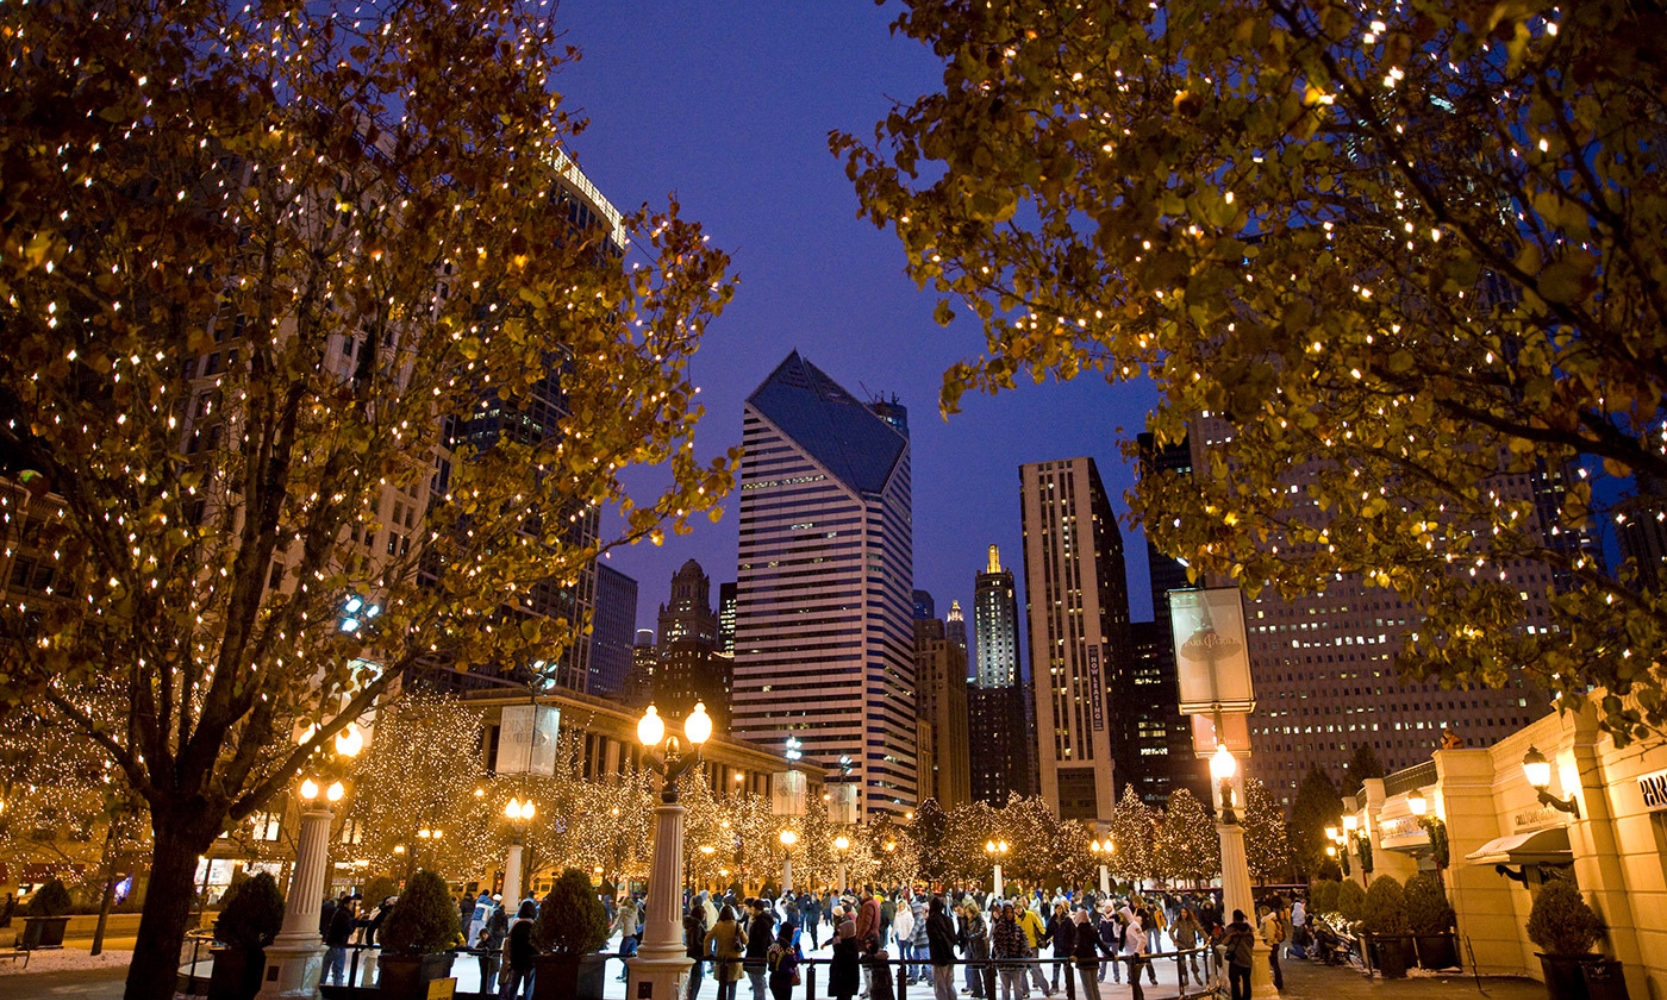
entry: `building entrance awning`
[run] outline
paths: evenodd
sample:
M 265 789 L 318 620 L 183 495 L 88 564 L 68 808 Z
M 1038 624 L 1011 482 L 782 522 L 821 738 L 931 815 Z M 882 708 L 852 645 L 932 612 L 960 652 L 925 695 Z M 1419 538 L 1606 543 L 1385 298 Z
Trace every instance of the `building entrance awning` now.
M 1499 865 L 1567 864 L 1573 860 L 1567 826 L 1549 828 L 1497 838 L 1485 844 L 1479 849 L 1466 855 L 1467 863 L 1479 865 Z

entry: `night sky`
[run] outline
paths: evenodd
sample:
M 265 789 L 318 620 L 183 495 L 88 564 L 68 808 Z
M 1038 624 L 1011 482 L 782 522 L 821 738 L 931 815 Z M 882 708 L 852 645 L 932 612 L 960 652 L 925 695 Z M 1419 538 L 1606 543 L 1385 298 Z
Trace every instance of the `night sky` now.
M 686 216 L 704 223 L 714 244 L 729 252 L 741 283 L 731 307 L 710 328 L 690 368 L 707 410 L 695 449 L 706 458 L 740 442 L 743 401 L 794 347 L 859 398 L 896 394 L 910 412 L 914 480 L 915 586 L 933 593 L 940 618 L 957 598 L 970 617 L 974 575 L 984 567 L 986 545 L 996 543 L 1023 586 L 1017 466 L 1021 463 L 1087 455 L 1095 457 L 1119 515 L 1132 477 L 1117 448 L 1119 427 L 1134 435 L 1155 395 L 1148 384 L 1111 388 L 1095 378 L 1025 387 L 998 397 L 963 396 L 963 412 L 944 422 L 936 408 L 943 369 L 983 347 L 982 331 L 972 322 L 941 329 L 931 318 L 935 298 L 906 279 L 897 237 L 856 218 L 857 197 L 825 140 L 831 128 L 867 137 L 892 105 L 936 88 L 941 68 L 928 49 L 887 31 L 899 8 L 855 0 L 815 3 L 643 3 L 626 0 L 563 0 L 559 19 L 584 57 L 557 77 L 565 108 L 585 112 L 592 124 L 571 145 L 582 168 L 615 205 L 663 204 L 674 191 Z M 639 581 L 638 627 L 652 627 L 674 571 L 692 556 L 718 584 L 735 577 L 738 497 L 731 495 L 722 522 L 699 521 L 691 534 L 614 552 L 608 563 Z M 1143 541 L 1124 527 L 1134 619 L 1151 618 Z M 645 487 L 656 481 L 645 473 L 630 480 Z

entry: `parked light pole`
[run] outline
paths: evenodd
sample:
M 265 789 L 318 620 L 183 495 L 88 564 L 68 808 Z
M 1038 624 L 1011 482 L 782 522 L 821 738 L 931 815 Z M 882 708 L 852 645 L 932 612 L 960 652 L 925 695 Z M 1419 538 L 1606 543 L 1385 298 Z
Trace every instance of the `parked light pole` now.
M 712 734 L 712 722 L 701 702 L 684 722 L 685 734 L 695 750 L 683 757 L 676 737 L 668 739 L 663 757 L 656 750 L 665 738 L 665 725 L 652 704 L 638 724 L 638 736 L 650 767 L 664 775 L 660 805 L 655 808 L 656 827 L 642 943 L 634 957 L 628 960 L 630 986 L 627 996 L 672 1000 L 680 995 L 681 981 L 691 966 L 683 939 L 679 893 L 682 883 L 684 821 L 685 809 L 678 802 L 677 780 L 700 761 L 700 748 Z
M 1256 913 L 1244 841 L 1244 831 L 1235 811 L 1234 778 L 1237 772 L 1237 758 L 1224 746 L 1220 746 L 1211 758 L 1210 767 L 1219 799 L 1217 828 L 1220 841 L 1224 909 L 1229 918 L 1235 909 L 1242 912 L 1254 928 Z M 1251 984 L 1251 1000 L 1277 1000 L 1278 994 L 1274 988 L 1269 960 L 1270 948 L 1259 933 L 1254 933 Z
M 1008 852 L 1010 848 L 1006 840 L 1000 841 L 987 841 L 985 848 L 993 861 L 993 895 L 1001 899 L 1003 891 L 1003 878 L 1001 860 Z
M 503 811 L 514 833 L 514 839 L 508 850 L 502 892 L 506 912 L 513 912 L 515 907 L 519 905 L 524 845 L 524 832 L 526 827 L 535 816 L 536 807 L 530 799 L 523 803 L 513 796 Z
M 1102 896 L 1110 896 L 1110 890 L 1108 862 L 1114 852 L 1114 844 L 1109 837 L 1104 842 L 1097 840 L 1091 841 L 1091 851 L 1098 861 L 1099 875 L 1099 889 Z
M 301 804 L 301 826 L 297 841 L 297 856 L 280 932 L 265 950 L 266 969 L 258 996 L 264 1000 L 318 998 L 324 951 L 319 925 L 328 861 L 330 831 L 334 805 L 343 799 L 347 790 L 341 780 L 333 780 L 325 787 L 322 777 L 308 776 L 298 785 L 297 796 Z M 355 726 L 349 725 L 334 737 L 335 756 L 342 761 L 353 759 L 363 749 L 364 739 Z
M 791 862 L 791 851 L 798 838 L 796 832 L 790 829 L 783 829 L 778 836 L 784 850 L 783 893 L 791 893 L 793 889 L 793 880 Z

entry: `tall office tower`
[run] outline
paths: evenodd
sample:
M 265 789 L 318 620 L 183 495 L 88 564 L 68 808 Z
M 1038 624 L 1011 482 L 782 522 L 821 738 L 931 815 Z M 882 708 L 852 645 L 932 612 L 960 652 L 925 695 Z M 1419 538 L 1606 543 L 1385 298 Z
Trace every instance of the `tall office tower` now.
M 913 616 L 916 621 L 936 619 L 935 608 L 935 603 L 932 596 L 928 591 L 921 589 L 914 589 L 911 593 L 911 598 L 913 609 Z
M 710 605 L 710 579 L 696 560 L 689 559 L 672 578 L 670 602 L 660 604 L 658 619 L 659 644 L 653 696 L 661 714 L 669 718 L 683 718 L 699 703 L 704 703 L 717 731 L 729 732 L 732 673 L 730 660 L 717 652 L 718 617 Z
M 732 657 L 734 650 L 735 628 L 737 609 L 737 584 L 732 581 L 721 584 L 719 591 L 717 647 L 720 654 Z
M 962 609 L 957 600 L 952 600 L 950 608 L 945 618 L 946 636 L 949 640 L 957 644 L 964 656 L 970 655 L 968 646 L 966 626 Z
M 791 736 L 802 740 L 806 756 L 831 769 L 830 784 L 847 757 L 862 816 L 904 815 L 916 802 L 910 454 L 907 437 L 794 352 L 748 398 L 744 410 L 734 696 L 735 735 L 775 749 Z
M 966 655 L 959 645 L 947 636 L 944 622 L 937 619 L 915 619 L 914 628 L 917 687 L 918 752 L 919 800 L 933 798 L 946 810 L 971 801 L 970 736 L 968 722 L 968 692 Z
M 1001 567 L 997 546 L 991 545 L 987 569 L 975 577 L 974 616 L 977 662 L 971 669 L 970 687 L 968 691 L 972 797 L 997 807 L 1005 806 L 1011 792 L 1026 796 L 1034 794 L 1032 743 L 1018 656 L 1018 616 L 1015 581 L 1011 570 Z
M 1131 755 L 1137 771 L 1128 777 L 1135 782 L 1144 801 L 1163 805 L 1174 787 L 1186 787 L 1205 801 L 1210 793 L 1206 763 L 1193 755 L 1190 719 L 1178 712 L 1178 690 L 1168 591 L 1192 587 L 1183 563 L 1158 551 L 1148 538 L 1146 545 L 1154 622 L 1131 624 L 1131 638 L 1134 661 L 1131 687 L 1134 697 L 1126 736 L 1133 741 Z M 1168 474 L 1191 476 L 1191 449 L 1186 441 L 1159 447 L 1152 433 L 1138 434 L 1139 475 Z
M 635 634 L 635 642 L 632 649 L 632 667 L 625 680 L 620 697 L 625 705 L 635 708 L 645 708 L 654 701 L 654 687 L 659 657 L 654 631 L 650 629 L 638 629 Z
M 603 563 L 598 563 L 588 667 L 590 673 L 586 693 L 608 698 L 618 697 L 623 691 L 626 678 L 633 666 L 633 652 L 638 594 L 638 581 Z
M 1635 476 L 1635 494 L 1619 525 L 1617 533 L 1622 558 L 1635 560 L 1639 577 L 1638 586 L 1657 592 L 1667 578 L 1667 483 L 1640 471 Z
M 1389 772 L 1422 762 L 1447 739 L 1455 738 L 1472 747 L 1487 747 L 1548 711 L 1546 693 L 1513 670 L 1505 688 L 1443 690 L 1438 683 L 1402 683 L 1393 665 L 1405 639 L 1423 621 L 1420 610 L 1391 591 L 1369 586 L 1359 575 L 1343 574 L 1322 592 L 1286 601 L 1270 588 L 1244 603 L 1257 710 L 1249 716 L 1252 752 L 1244 772 L 1263 781 L 1280 801 L 1293 802 L 1299 781 L 1316 764 L 1337 780 L 1344 778 L 1355 744 L 1368 744 Z M 1531 629 L 1551 626 L 1544 590 L 1554 582 L 1550 568 L 1524 563 L 1509 570 L 1522 583 Z M 1207 468 L 1207 450 L 1233 432 L 1219 417 L 1196 420 L 1190 436 L 1195 468 Z M 1502 476 L 1488 483 L 1507 501 L 1533 501 L 1537 487 L 1529 476 Z M 1311 471 L 1298 468 L 1289 478 L 1292 491 L 1302 496 Z M 1302 512 L 1321 513 L 1314 501 L 1305 499 Z
M 1109 822 L 1116 795 L 1113 780 L 1134 772 L 1124 732 L 1132 699 L 1127 596 L 1122 541 L 1095 463 L 1087 457 L 1020 466 L 1028 623 L 1041 795 L 1061 818 Z

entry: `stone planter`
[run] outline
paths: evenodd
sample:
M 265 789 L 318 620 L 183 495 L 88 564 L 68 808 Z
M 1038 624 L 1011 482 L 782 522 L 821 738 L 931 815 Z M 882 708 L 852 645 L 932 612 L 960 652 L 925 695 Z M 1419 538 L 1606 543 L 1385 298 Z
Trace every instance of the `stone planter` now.
M 18 948 L 25 950 L 61 948 L 70 916 L 24 916 L 24 929 L 18 940 Z
M 259 991 L 264 970 L 264 949 L 247 950 L 240 948 L 211 948 L 212 960 L 211 975 L 207 995 L 209 1000 L 251 1000 Z
M 1461 967 L 1455 934 L 1449 931 L 1438 934 L 1423 934 L 1415 935 L 1417 962 L 1419 967 L 1429 970 L 1437 970 Z
M 451 951 L 421 955 L 397 955 L 384 953 L 379 959 L 380 978 L 378 982 L 381 995 L 389 1000 L 427 1000 L 429 982 L 449 976 L 455 955 Z
M 603 1000 L 606 960 L 599 952 L 580 956 L 556 955 L 539 955 L 535 961 L 533 1000 Z
M 1571 955 L 1552 955 L 1536 953 L 1540 960 L 1548 994 L 1551 1000 L 1627 1000 L 1628 994 L 1620 962 L 1593 954 Z
M 1374 967 L 1387 979 L 1396 979 L 1405 978 L 1407 970 L 1415 958 L 1415 947 L 1411 935 L 1374 935 L 1368 937 Z
M 1588 1000 L 1630 1000 L 1621 961 L 1604 958 L 1582 962 L 1581 967 L 1582 976 L 1587 992 Z

